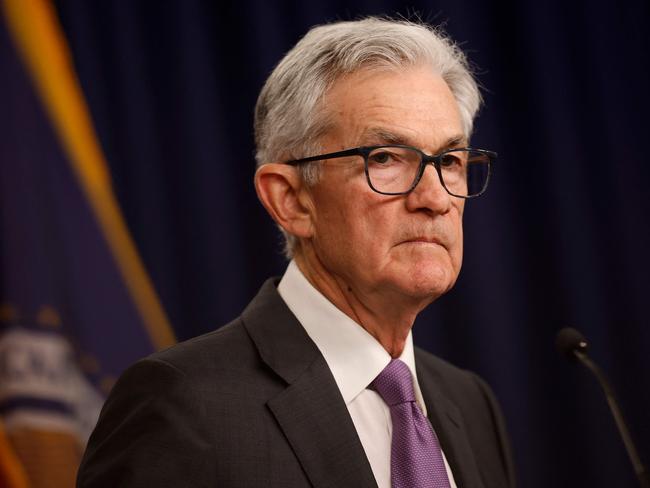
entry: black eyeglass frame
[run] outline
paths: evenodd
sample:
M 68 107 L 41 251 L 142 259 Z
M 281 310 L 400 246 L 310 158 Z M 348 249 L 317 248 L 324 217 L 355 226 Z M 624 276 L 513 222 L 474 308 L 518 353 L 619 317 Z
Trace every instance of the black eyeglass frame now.
M 443 188 L 452 196 L 465 199 L 475 198 L 483 194 L 487 188 L 491 176 L 492 166 L 496 160 L 498 154 L 492 151 L 467 147 L 459 148 L 451 148 L 434 155 L 428 155 L 419 149 L 411 146 L 403 145 L 377 145 L 373 146 L 365 146 L 309 157 L 286 161 L 283 163 L 295 166 L 300 164 L 350 156 L 362 156 L 364 159 L 364 165 L 365 173 L 368 184 L 373 191 L 380 194 L 393 196 L 400 195 L 406 195 L 415 189 L 422 177 L 427 164 L 432 164 L 436 170 Z M 420 154 L 421 159 L 417 174 L 411 186 L 408 190 L 401 192 L 387 192 L 381 191 L 374 187 L 370 178 L 368 164 L 368 158 L 371 152 L 382 148 L 399 148 L 412 150 Z M 471 152 L 476 152 L 484 155 L 488 157 L 488 173 L 484 185 L 480 192 L 472 195 L 459 195 L 455 194 L 448 189 L 444 181 L 441 171 L 442 158 L 447 154 L 458 151 Z

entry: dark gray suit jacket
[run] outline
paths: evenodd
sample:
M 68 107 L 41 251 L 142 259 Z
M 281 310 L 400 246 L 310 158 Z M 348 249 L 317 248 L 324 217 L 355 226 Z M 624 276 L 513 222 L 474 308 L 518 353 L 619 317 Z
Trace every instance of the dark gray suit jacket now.
M 277 293 L 273 280 L 269 280 L 239 318 L 222 328 L 141 360 L 123 374 L 107 399 L 84 456 L 78 475 L 78 487 L 283 487 L 377 487 L 372 471 L 344 402 L 324 358 Z M 491 392 L 481 379 L 416 348 L 415 354 L 417 374 L 430 419 L 446 455 L 459 488 L 505 488 L 514 486 L 513 468 L 502 417 Z

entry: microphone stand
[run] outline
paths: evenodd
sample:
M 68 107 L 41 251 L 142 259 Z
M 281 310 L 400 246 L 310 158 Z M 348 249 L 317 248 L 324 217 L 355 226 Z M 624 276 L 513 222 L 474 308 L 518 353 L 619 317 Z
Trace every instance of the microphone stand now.
M 641 488 L 650 488 L 650 475 L 642 463 L 623 417 L 622 413 L 614 396 L 613 390 L 601 369 L 583 352 L 574 348 L 573 353 L 578 360 L 595 375 L 604 392 L 608 404 L 633 466 Z

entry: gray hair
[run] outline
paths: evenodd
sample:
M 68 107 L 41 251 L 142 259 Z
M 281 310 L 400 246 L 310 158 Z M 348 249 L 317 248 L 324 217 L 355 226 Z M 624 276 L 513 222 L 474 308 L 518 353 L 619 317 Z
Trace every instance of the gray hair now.
M 285 55 L 268 78 L 257 100 L 254 121 L 257 165 L 315 155 L 320 151 L 319 139 L 331 125 L 330 115 L 322 103 L 328 91 L 341 76 L 365 69 L 392 70 L 414 66 L 429 65 L 446 82 L 457 102 L 465 135 L 469 138 L 472 131 L 473 121 L 481 103 L 481 95 L 463 52 L 438 29 L 427 25 L 404 20 L 371 17 L 356 21 L 338 22 L 314 27 Z M 318 181 L 318 164 L 301 165 L 302 177 L 308 185 Z M 295 237 L 283 231 L 286 240 L 285 253 L 290 259 L 297 243 Z

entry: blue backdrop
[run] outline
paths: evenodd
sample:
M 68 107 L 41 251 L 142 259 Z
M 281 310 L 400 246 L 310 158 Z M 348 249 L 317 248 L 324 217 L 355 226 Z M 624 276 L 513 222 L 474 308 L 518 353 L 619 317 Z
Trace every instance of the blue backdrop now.
M 649 3 L 645 0 L 623 2 L 539 0 L 514 1 L 444 0 L 420 2 L 346 0 L 325 2 L 242 0 L 235 2 L 86 2 L 82 0 L 57 0 L 56 3 L 113 177 L 124 214 L 180 340 L 214 329 L 235 317 L 267 276 L 282 273 L 285 264 L 278 235 L 256 198 L 252 183 L 254 169 L 252 113 L 257 94 L 274 64 L 314 24 L 372 14 L 416 14 L 433 23 L 441 23 L 469 54 L 485 92 L 486 106 L 479 117 L 473 145 L 498 151 L 500 159 L 487 195 L 469 203 L 465 212 L 466 254 L 462 275 L 455 289 L 420 316 L 414 330 L 416 344 L 486 377 L 502 402 L 513 440 L 520 484 L 526 487 L 635 487 L 633 472 L 595 380 L 557 355 L 553 344 L 556 331 L 570 324 L 582 330 L 593 343 L 592 354 L 611 377 L 644 460 L 650 463 L 650 322 L 647 309 L 650 290 L 650 166 L 648 158 L 650 64 Z

